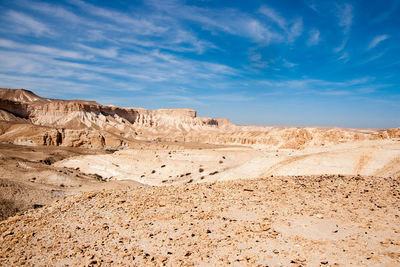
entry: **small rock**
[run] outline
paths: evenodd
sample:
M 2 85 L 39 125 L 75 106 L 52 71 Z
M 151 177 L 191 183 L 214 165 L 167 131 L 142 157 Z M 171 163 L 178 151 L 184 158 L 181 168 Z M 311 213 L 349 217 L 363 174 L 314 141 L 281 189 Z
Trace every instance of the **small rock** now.
M 36 209 L 41 208 L 44 206 L 41 204 L 33 204 L 33 208 Z

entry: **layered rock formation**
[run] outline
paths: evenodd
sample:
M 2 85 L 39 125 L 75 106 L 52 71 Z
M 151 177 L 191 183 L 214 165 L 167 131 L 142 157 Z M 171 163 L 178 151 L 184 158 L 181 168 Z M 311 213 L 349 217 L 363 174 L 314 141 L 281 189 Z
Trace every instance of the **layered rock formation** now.
M 218 119 L 203 117 L 197 117 L 196 111 L 189 109 L 171 109 L 149 110 L 141 108 L 123 108 L 110 105 L 102 105 L 93 101 L 48 99 L 40 97 L 29 91 L 21 89 L 0 89 L 0 141 L 6 141 L 18 144 L 43 145 L 79 146 L 91 148 L 115 148 L 126 147 L 139 140 L 145 141 L 194 142 L 218 144 L 245 145 L 260 146 L 272 148 L 295 149 L 301 149 L 311 146 L 322 146 L 357 140 L 400 138 L 400 129 L 391 129 L 384 131 L 365 131 L 333 128 L 329 129 L 292 127 L 288 128 L 239 126 L 232 124 L 228 119 Z

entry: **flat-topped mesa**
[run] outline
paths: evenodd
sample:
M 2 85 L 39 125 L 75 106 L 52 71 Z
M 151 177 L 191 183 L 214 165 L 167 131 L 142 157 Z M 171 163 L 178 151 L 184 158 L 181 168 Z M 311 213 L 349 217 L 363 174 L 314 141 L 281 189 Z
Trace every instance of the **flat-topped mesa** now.
M 159 109 L 154 111 L 171 116 L 183 117 L 187 117 L 194 118 L 197 116 L 196 111 L 192 109 L 185 109 L 181 108 L 183 109 Z
M 100 107 L 103 114 L 112 115 L 116 115 L 127 120 L 133 124 L 144 124 L 145 121 L 149 122 L 155 120 L 159 117 L 176 117 L 177 119 L 184 118 L 196 118 L 196 111 L 189 109 L 168 109 L 148 110 L 143 108 L 133 107 L 117 107 L 113 105 L 105 105 Z

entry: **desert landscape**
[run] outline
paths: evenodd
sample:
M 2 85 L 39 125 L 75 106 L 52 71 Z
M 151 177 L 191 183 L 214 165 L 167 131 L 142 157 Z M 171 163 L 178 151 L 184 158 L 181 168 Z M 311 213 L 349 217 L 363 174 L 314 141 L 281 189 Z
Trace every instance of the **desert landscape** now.
M 151 110 L 102 105 L 88 100 L 64 100 L 45 98 L 25 89 L 0 89 L 0 265 L 74 266 L 78 265 L 95 266 L 192 266 L 349 266 L 399 266 L 400 260 L 400 129 L 353 129 L 343 128 L 238 126 L 225 119 L 198 117 L 196 111 L 188 109 L 171 109 Z

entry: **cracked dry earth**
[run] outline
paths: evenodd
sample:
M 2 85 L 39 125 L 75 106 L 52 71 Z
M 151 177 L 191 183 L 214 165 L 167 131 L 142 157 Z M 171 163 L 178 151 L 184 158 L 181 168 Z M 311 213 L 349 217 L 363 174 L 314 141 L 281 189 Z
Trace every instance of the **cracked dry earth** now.
M 68 197 L 36 210 L 30 210 L 0 222 L 0 262 L 2 266 L 21 265 L 54 266 L 77 265 L 98 266 L 120 265 L 131 266 L 189 266 L 193 265 L 214 266 L 230 265 L 239 266 L 400 266 L 400 183 L 398 178 L 386 178 L 330 175 L 326 176 L 290 177 L 271 177 L 258 179 L 158 187 L 140 187 L 121 190 L 107 190 Z

